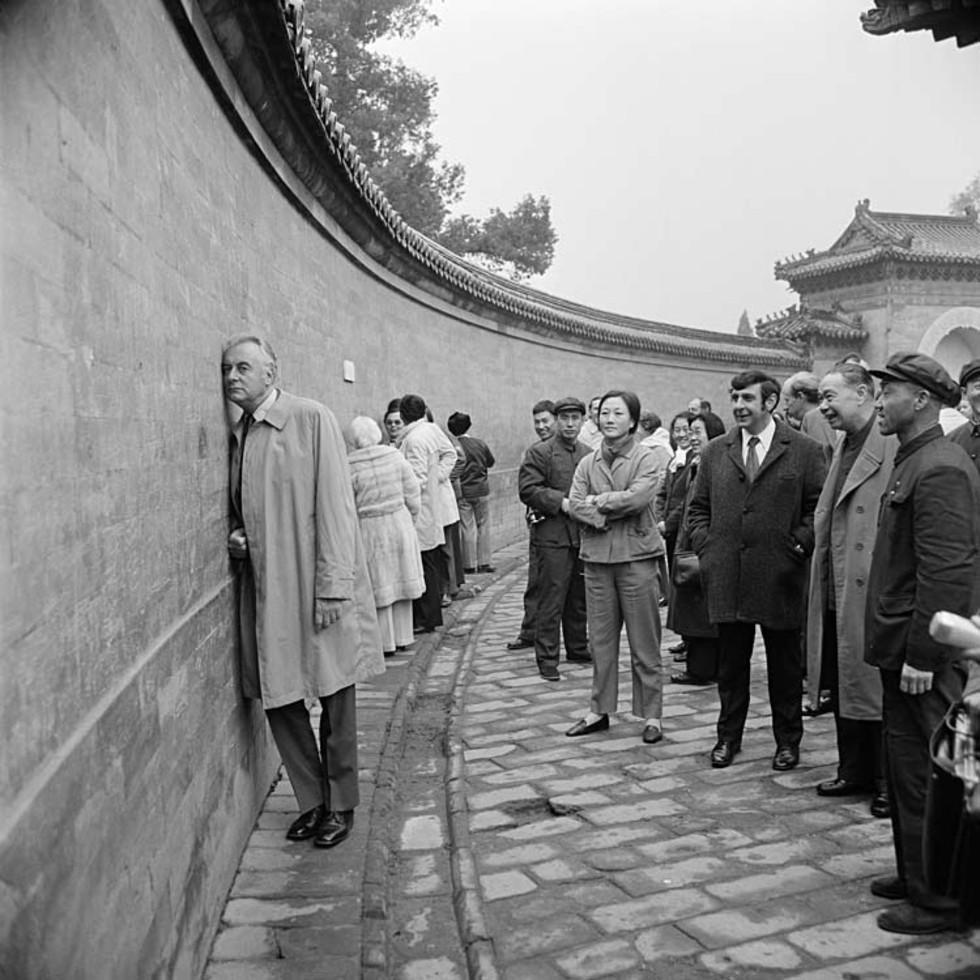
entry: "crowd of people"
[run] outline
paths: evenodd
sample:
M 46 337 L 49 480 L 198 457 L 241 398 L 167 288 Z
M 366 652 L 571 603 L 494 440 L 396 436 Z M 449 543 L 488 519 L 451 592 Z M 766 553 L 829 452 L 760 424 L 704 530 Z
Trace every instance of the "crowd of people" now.
M 665 425 L 631 390 L 612 390 L 585 403 L 576 396 L 536 402 L 531 411 L 536 440 L 523 455 L 517 480 L 531 539 L 523 623 L 509 649 L 531 649 L 542 681 L 560 682 L 560 659 L 593 666 L 589 708 L 565 733 L 574 738 L 607 731 L 618 706 L 620 636 L 625 625 L 631 667 L 632 715 L 642 720 L 641 742 L 653 746 L 663 739 L 664 684 L 717 686 L 719 710 L 710 766 L 728 768 L 740 753 L 748 710 L 753 647 L 758 626 L 765 651 L 775 770 L 788 772 L 800 763 L 804 677 L 816 712 L 823 698 L 835 721 L 839 760 L 836 776 L 815 787 L 822 797 L 869 796 L 873 815 L 892 818 L 897 872 L 870 885 L 875 895 L 907 901 L 880 914 L 881 928 L 915 934 L 950 928 L 960 920 L 970 883 L 980 876 L 976 850 L 938 853 L 930 844 L 932 736 L 961 702 L 980 720 L 980 670 L 929 634 L 930 618 L 941 609 L 968 616 L 980 607 L 980 359 L 964 365 L 958 383 L 931 357 L 902 352 L 877 371 L 850 355 L 819 378 L 804 372 L 781 383 L 758 369 L 731 378 L 729 428 L 704 398 L 694 398 Z M 492 572 L 488 474 L 495 457 L 462 411 L 435 425 L 422 397 L 409 393 L 389 403 L 382 422 L 356 417 L 343 433 L 329 409 L 278 389 L 276 356 L 261 337 L 230 341 L 221 357 L 226 399 L 243 411 L 232 433 L 230 554 L 238 569 L 243 688 L 247 697 L 261 698 L 301 810 L 286 836 L 330 848 L 350 835 L 357 798 L 355 684 L 383 670 L 383 657 L 442 624 L 442 606 L 463 594 L 466 574 Z M 661 654 L 662 606 L 670 628 L 680 635 L 675 672 L 666 677 Z M 939 423 L 940 411 L 965 399 L 967 420 L 947 437 Z M 306 705 L 321 701 L 319 749 Z

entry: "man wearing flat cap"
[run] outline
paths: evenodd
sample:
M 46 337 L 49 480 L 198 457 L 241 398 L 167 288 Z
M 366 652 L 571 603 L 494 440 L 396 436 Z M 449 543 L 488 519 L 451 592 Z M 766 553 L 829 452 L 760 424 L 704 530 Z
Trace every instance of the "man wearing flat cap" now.
M 962 447 L 980 472 L 980 358 L 971 361 L 962 368 L 959 379 L 960 389 L 970 408 L 970 417 L 966 423 L 949 433 L 948 438 L 953 442 Z
M 896 434 L 899 445 L 891 477 L 883 495 L 867 591 L 865 660 L 880 670 L 883 693 L 884 764 L 888 780 L 897 874 L 872 881 L 871 892 L 881 897 L 908 901 L 879 914 L 879 927 L 903 934 L 924 934 L 956 927 L 955 904 L 928 881 L 924 856 L 924 820 L 931 765 L 929 738 L 963 690 L 965 671 L 952 647 L 935 641 L 927 631 L 934 613 L 943 609 L 968 617 L 980 603 L 980 476 L 962 449 L 943 437 L 939 421 L 941 406 L 959 404 L 959 387 L 937 361 L 921 353 L 895 353 L 884 369 L 870 371 L 883 382 L 875 404 L 881 434 Z
M 564 397 L 555 404 L 556 433 L 527 449 L 519 470 L 519 495 L 522 503 L 544 517 L 530 528 L 532 547 L 538 554 L 538 596 L 534 639 L 535 655 L 540 676 L 547 681 L 559 681 L 560 630 L 564 637 L 566 659 L 571 662 L 591 661 L 587 643 L 585 590 L 583 566 L 579 554 L 579 523 L 570 515 L 568 495 L 578 462 L 590 453 L 589 447 L 579 440 L 585 416 L 585 404 L 575 397 Z

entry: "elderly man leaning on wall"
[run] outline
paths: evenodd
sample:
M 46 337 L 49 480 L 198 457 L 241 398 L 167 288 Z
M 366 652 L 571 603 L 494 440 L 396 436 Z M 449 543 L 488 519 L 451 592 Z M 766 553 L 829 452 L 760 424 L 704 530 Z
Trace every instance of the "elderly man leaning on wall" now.
M 271 346 L 260 337 L 247 336 L 234 339 L 223 348 L 221 365 L 225 398 L 243 412 L 233 431 L 230 479 L 232 526 L 227 545 L 239 580 L 239 619 L 243 693 L 261 700 L 301 812 L 286 833 L 290 840 L 312 839 L 318 847 L 333 847 L 350 834 L 359 800 L 355 684 L 385 671 L 372 590 L 362 549 L 343 438 L 333 414 L 322 404 L 289 394 L 276 387 L 278 364 Z M 306 701 L 320 701 L 320 745 L 318 750 Z

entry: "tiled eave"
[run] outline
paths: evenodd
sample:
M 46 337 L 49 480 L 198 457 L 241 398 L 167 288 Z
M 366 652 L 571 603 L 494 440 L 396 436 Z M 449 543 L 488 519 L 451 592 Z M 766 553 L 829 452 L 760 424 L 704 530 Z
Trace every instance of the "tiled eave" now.
M 758 336 L 770 339 L 780 339 L 797 342 L 805 342 L 815 337 L 836 341 L 861 342 L 867 339 L 868 331 L 861 325 L 859 316 L 852 317 L 834 310 L 802 309 L 792 307 L 785 311 L 757 321 L 755 329 Z
M 980 41 L 980 3 L 976 0 L 875 0 L 877 7 L 861 14 L 862 27 L 867 33 L 878 36 L 903 31 L 930 30 L 937 42 L 955 36 L 958 47 L 963 47 Z
M 499 324 L 607 349 L 691 358 L 792 369 L 807 366 L 802 354 L 790 344 L 743 337 L 623 316 L 565 301 L 485 272 L 436 244 L 405 223 L 370 176 L 341 121 L 332 110 L 328 90 L 317 66 L 303 24 L 304 7 L 298 0 L 165 0 L 204 74 L 234 121 L 242 114 L 241 98 L 290 173 L 278 177 L 286 187 L 297 178 L 318 206 L 380 267 L 422 292 Z M 293 193 L 315 222 L 324 223 Z M 232 91 L 225 77 L 229 73 L 238 91 Z
M 898 245 L 882 245 L 866 250 L 842 254 L 817 254 L 797 261 L 776 264 L 774 270 L 775 278 L 792 284 L 799 281 L 815 278 L 888 261 L 934 266 L 938 270 L 951 266 L 980 268 L 980 257 L 941 252 L 919 253 Z

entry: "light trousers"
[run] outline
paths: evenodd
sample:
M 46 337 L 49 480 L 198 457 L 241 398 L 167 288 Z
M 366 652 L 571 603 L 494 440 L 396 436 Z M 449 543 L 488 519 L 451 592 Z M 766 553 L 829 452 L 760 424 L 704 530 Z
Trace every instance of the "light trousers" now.
M 471 499 L 463 498 L 458 501 L 464 557 L 465 568 L 474 568 L 490 564 L 492 553 L 490 533 L 490 517 L 489 496 Z
M 265 711 L 278 750 L 290 780 L 301 814 L 321 804 L 328 810 L 339 811 L 353 810 L 359 801 L 356 705 L 355 686 L 351 685 L 321 699 L 320 744 L 318 749 L 308 710 L 303 700 Z
M 660 718 L 662 714 L 663 682 L 660 648 L 661 630 L 657 584 L 657 558 L 606 564 L 585 561 L 585 576 L 588 625 L 593 661 L 593 683 L 590 709 L 597 714 L 609 714 L 617 709 L 620 634 L 625 624 L 630 651 L 632 682 L 632 713 L 643 718 Z

